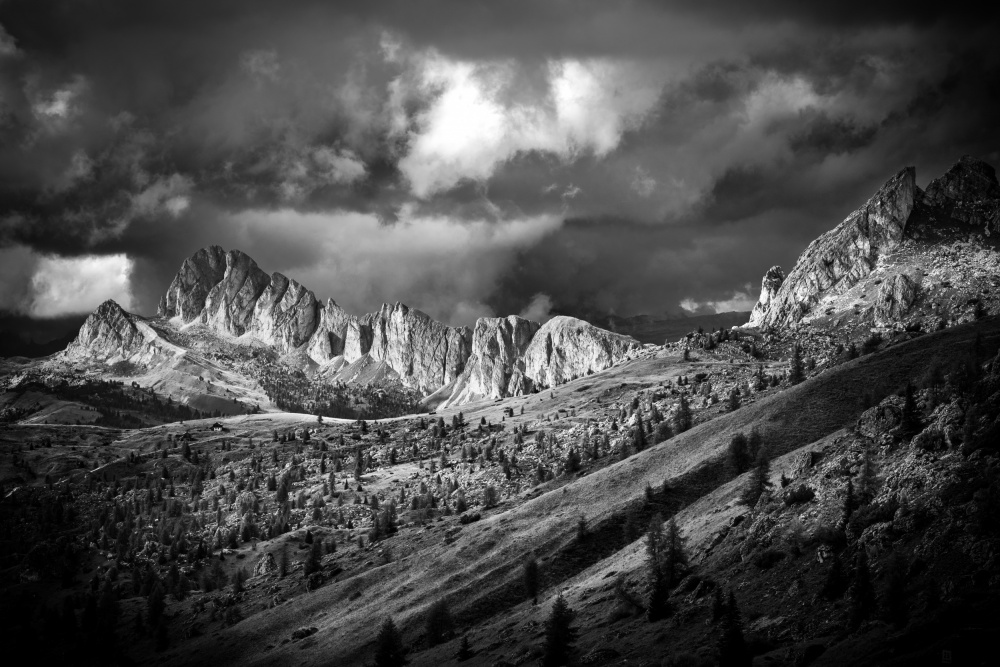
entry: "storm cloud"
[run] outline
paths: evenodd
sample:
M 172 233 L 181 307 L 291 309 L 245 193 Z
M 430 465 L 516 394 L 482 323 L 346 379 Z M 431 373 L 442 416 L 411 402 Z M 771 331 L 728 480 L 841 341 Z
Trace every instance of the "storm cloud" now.
M 200 3 L 42 0 L 6 0 L 0 7 L 0 310 L 37 319 L 85 313 L 98 298 L 117 298 L 139 313 L 150 314 L 182 260 L 206 244 L 243 249 L 267 271 L 282 271 L 357 313 L 399 299 L 453 324 L 470 324 L 478 315 L 567 313 L 585 316 L 735 309 L 752 305 L 762 272 L 774 263 L 789 266 L 810 240 L 836 224 L 903 165 L 915 165 L 922 185 L 966 153 L 1000 164 L 1000 49 L 996 48 L 997 12 L 961 13 L 944 5 L 917 11 L 911 3 L 689 2 L 471 2 L 206 0 Z

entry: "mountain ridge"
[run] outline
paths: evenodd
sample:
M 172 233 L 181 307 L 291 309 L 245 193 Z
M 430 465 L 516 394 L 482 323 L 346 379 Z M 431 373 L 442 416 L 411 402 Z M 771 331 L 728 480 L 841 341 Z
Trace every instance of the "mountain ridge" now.
M 829 318 L 831 325 L 918 326 L 933 325 L 932 319 L 958 321 L 998 310 L 992 278 L 1000 273 L 994 230 L 1000 229 L 1000 187 L 993 167 L 981 160 L 965 155 L 943 175 L 933 179 L 924 192 L 916 184 L 916 169 L 907 166 L 889 179 L 865 204 L 847 216 L 845 220 L 810 243 L 787 274 L 778 266 L 771 267 L 762 279 L 760 296 L 747 325 L 760 329 L 783 329 Z M 956 255 L 960 263 L 969 264 L 972 271 L 964 274 L 954 271 Z M 957 294 L 951 287 L 959 284 Z
M 266 274 L 253 259 L 241 251 L 209 245 L 185 259 L 159 304 L 155 328 L 107 301 L 90 316 L 65 355 L 82 359 L 88 354 L 105 361 L 131 361 L 146 364 L 157 363 L 158 334 L 198 326 L 214 334 L 260 343 L 329 380 L 350 383 L 392 378 L 425 397 L 436 395 L 435 401 L 451 405 L 478 400 L 522 395 L 608 368 L 642 351 L 643 345 L 630 337 L 607 331 L 575 318 L 559 316 L 542 325 L 514 315 L 498 318 L 480 318 L 473 328 L 448 326 L 403 303 L 384 304 L 377 312 L 360 315 L 349 314 L 331 298 L 323 305 L 311 290 L 280 273 Z

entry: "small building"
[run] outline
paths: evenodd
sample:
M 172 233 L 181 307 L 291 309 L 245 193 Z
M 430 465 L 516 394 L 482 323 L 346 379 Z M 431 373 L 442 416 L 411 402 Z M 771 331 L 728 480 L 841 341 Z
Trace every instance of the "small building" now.
M 211 430 L 217 432 L 222 432 L 227 430 L 220 422 L 216 422 L 211 426 Z

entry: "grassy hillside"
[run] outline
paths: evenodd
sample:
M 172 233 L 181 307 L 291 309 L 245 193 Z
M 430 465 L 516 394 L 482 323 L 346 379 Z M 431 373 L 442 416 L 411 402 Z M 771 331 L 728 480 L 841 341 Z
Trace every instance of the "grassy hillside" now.
M 925 373 L 930 359 L 945 365 L 959 362 L 967 356 L 977 334 L 983 359 L 994 354 L 1000 344 L 1000 321 L 993 317 L 975 326 L 963 326 L 930 334 L 828 370 L 799 385 L 701 425 L 666 442 L 592 474 L 563 484 L 506 512 L 500 509 L 479 521 L 446 536 L 443 527 L 427 529 L 440 540 L 382 566 L 323 587 L 305 597 L 247 619 L 217 636 L 199 638 L 171 659 L 184 663 L 192 650 L 211 662 L 238 660 L 258 664 L 300 663 L 309 655 L 314 661 L 359 664 L 370 658 L 377 620 L 391 613 L 410 644 L 419 639 L 425 607 L 442 596 L 448 599 L 459 623 L 476 623 L 506 612 L 521 601 L 520 564 L 532 552 L 538 557 L 545 586 L 551 590 L 606 558 L 621 558 L 617 553 L 623 546 L 620 527 L 626 515 L 638 509 L 647 484 L 659 488 L 666 480 L 676 492 L 664 502 L 691 503 L 728 481 L 721 459 L 733 434 L 758 426 L 774 456 L 790 452 L 852 424 L 867 404 L 901 388 L 907 380 Z M 296 628 L 308 625 L 318 627 L 304 654 L 301 643 L 281 644 Z M 576 546 L 577 522 L 582 514 L 593 537 L 585 551 Z M 571 401 L 572 386 L 558 392 Z

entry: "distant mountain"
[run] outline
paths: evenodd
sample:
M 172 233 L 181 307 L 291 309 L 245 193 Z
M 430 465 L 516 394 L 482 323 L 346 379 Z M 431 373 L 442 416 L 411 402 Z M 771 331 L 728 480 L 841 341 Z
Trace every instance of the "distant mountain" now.
M 522 395 L 605 369 L 643 350 L 638 340 L 598 328 L 574 317 L 556 317 L 542 325 L 515 316 L 479 319 L 474 328 L 447 326 L 404 304 L 384 304 L 378 312 L 357 316 L 348 313 L 332 300 L 322 305 L 312 291 L 279 273 L 268 275 L 245 253 L 214 246 L 200 250 L 185 261 L 159 304 L 158 317 L 146 319 L 125 312 L 113 300 L 101 305 L 87 320 L 65 354 L 66 359 L 78 362 L 133 363 L 148 371 L 156 367 L 180 368 L 194 362 L 199 378 L 208 372 L 196 354 L 207 346 L 224 347 L 227 340 L 245 346 L 265 346 L 289 364 L 332 382 L 366 384 L 390 381 L 420 393 L 434 406 Z M 229 365 L 236 371 L 240 359 Z
M 995 233 L 1000 231 L 1000 189 L 994 168 L 981 160 L 965 156 L 943 175 L 933 180 L 924 192 L 916 185 L 913 167 L 902 169 L 862 206 L 835 228 L 810 243 L 787 276 L 781 267 L 771 267 L 763 278 L 760 298 L 750 317 L 749 325 L 763 329 L 792 327 L 803 324 L 844 329 L 871 327 L 930 329 L 978 318 L 1000 310 L 1000 244 Z
M 589 319 L 595 325 L 607 327 L 611 331 L 631 336 L 643 343 L 661 345 L 668 341 L 674 342 L 688 333 L 701 329 L 711 331 L 720 328 L 726 329 L 745 324 L 750 314 L 749 311 L 732 311 L 720 313 L 697 315 L 670 314 L 658 315 L 640 315 L 628 317 L 609 315 Z

